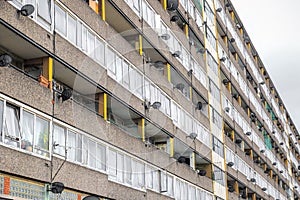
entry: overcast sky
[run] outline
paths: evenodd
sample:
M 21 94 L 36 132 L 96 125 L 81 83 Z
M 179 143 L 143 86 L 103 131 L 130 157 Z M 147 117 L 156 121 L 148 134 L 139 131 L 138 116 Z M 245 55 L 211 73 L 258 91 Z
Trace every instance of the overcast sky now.
M 294 122 L 299 129 L 300 127 L 300 46 L 300 0 L 231 0 L 249 36 L 265 66 L 277 90 Z

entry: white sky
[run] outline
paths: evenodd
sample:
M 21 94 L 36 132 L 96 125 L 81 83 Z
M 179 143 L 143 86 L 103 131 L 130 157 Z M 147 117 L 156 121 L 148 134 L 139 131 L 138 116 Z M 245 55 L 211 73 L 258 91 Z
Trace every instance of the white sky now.
M 291 117 L 297 128 L 300 128 L 300 44 L 300 0 L 231 0 L 231 1 L 247 32 L 271 78 Z

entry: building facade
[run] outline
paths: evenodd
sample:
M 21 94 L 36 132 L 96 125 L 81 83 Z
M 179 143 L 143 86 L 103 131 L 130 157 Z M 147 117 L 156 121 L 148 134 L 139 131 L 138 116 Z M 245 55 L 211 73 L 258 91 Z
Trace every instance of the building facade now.
M 101 199 L 130 199 L 223 200 L 239 199 L 258 200 L 297 199 L 300 195 L 300 188 L 298 176 L 300 153 L 298 140 L 300 136 L 237 13 L 230 0 L 36 0 L 1 0 L 0 5 L 0 131 L 0 199 L 51 199 L 80 200 L 93 195 Z

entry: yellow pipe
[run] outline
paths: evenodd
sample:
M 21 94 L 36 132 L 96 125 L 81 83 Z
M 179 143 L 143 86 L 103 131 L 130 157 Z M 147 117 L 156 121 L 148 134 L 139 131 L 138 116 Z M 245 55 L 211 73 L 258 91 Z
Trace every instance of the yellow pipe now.
M 189 38 L 189 28 L 187 23 L 185 26 L 185 33 L 187 38 Z
M 167 73 L 168 81 L 171 82 L 171 71 L 170 73 L 171 67 L 169 63 L 167 63 Z
M 139 53 L 142 57 L 143 53 L 143 49 L 142 40 L 143 39 L 141 34 L 140 36 L 139 34 Z
M 233 142 L 235 139 L 235 133 L 233 129 L 231 132 L 231 138 Z
M 102 20 L 105 21 L 106 21 L 106 17 L 105 6 L 105 0 L 102 0 Z
M 170 145 L 170 157 L 173 157 L 174 155 L 174 138 L 169 137 L 171 138 L 169 139 Z
M 104 93 L 103 100 L 103 116 L 105 121 L 107 121 L 107 95 L 108 94 Z
M 52 85 L 53 71 L 53 60 L 50 56 L 49 58 L 48 63 L 48 74 L 49 86 L 52 91 Z
M 142 141 L 145 142 L 145 120 L 146 119 L 142 118 L 141 123 L 141 129 L 142 137 Z
M 165 11 L 167 8 L 167 0 L 163 0 L 163 7 Z

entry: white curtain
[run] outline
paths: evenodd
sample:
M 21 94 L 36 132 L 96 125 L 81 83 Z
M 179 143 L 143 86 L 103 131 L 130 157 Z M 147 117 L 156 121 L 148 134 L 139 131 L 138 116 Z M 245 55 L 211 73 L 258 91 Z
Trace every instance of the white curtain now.
M 117 181 L 123 183 L 124 181 L 124 156 L 122 154 L 118 153 L 117 156 Z
M 70 131 L 68 132 L 67 145 L 67 156 L 68 160 L 73 161 L 74 163 L 76 156 L 75 158 L 76 142 L 76 134 L 74 132 Z
M 24 149 L 29 150 L 27 151 L 32 151 L 32 147 L 34 134 L 34 115 L 28 112 L 24 111 L 23 110 L 22 128 L 22 143 L 21 148 Z

